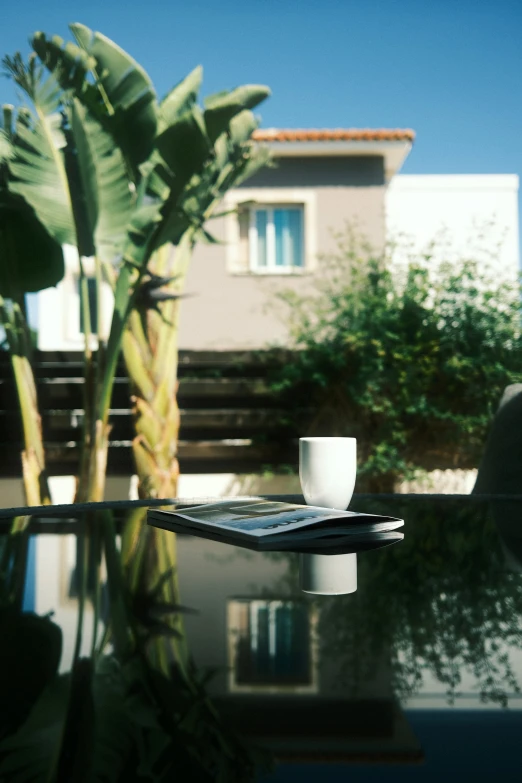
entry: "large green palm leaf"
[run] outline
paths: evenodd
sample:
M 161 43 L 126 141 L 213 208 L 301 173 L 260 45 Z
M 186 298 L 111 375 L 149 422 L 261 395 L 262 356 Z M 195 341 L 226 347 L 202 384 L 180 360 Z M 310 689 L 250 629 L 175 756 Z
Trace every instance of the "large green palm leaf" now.
M 91 111 L 111 134 L 124 156 L 135 178 L 138 178 L 139 165 L 149 157 L 153 149 L 157 126 L 157 100 L 151 79 L 142 67 L 126 52 L 105 36 L 79 23 L 69 25 L 78 45 L 64 42 L 59 36 L 47 37 L 40 31 L 33 36 L 32 43 L 35 51 L 63 88 L 72 91 Z M 95 78 L 93 84 L 87 79 L 89 73 Z
M 61 111 L 59 87 L 52 75 L 47 81 L 43 81 L 41 71 L 33 58 L 25 65 L 17 54 L 14 58 L 6 58 L 4 62 L 16 82 L 32 101 L 33 111 L 18 112 L 13 144 L 13 154 L 9 163 L 11 178 L 9 186 L 10 191 L 21 196 L 32 208 L 49 233 L 61 244 L 76 244 L 77 235 L 74 218 L 74 212 L 64 153 L 67 143 Z
M 264 85 L 243 85 L 231 91 L 223 91 L 207 97 L 204 101 L 205 110 L 204 114 L 207 133 L 210 139 L 214 142 L 222 133 L 227 131 L 232 118 L 246 109 L 252 109 L 264 100 L 270 95 L 270 90 Z
M 203 77 L 203 70 L 201 66 L 198 66 L 173 87 L 161 102 L 159 108 L 158 131 L 160 133 L 174 123 L 187 112 L 191 110 L 196 104 Z
M 168 241 L 177 244 L 191 223 L 202 229 L 204 221 L 209 217 L 211 206 L 216 204 L 228 189 L 242 180 L 267 163 L 266 151 L 254 147 L 249 138 L 258 123 L 249 108 L 255 106 L 269 94 L 268 87 L 249 85 L 208 97 L 204 111 L 196 104 L 203 71 L 198 67 L 172 89 L 160 105 L 159 134 L 156 141 L 157 150 L 150 163 L 145 188 L 164 202 L 162 209 L 162 222 L 156 234 L 154 247 L 158 248 Z
M 247 85 L 211 96 L 205 102 L 204 112 L 196 103 L 202 80 L 202 68 L 198 67 L 172 89 L 158 106 L 149 76 L 129 55 L 104 36 L 80 24 L 70 26 L 78 44 L 64 43 L 60 37 L 47 38 L 42 32 L 33 37 L 34 49 L 62 86 L 72 91 L 80 102 L 95 112 L 97 117 L 111 132 L 132 167 L 132 174 L 137 188 L 137 205 L 147 203 L 146 209 L 140 209 L 137 248 L 132 240 L 136 233 L 131 229 L 126 256 L 138 265 L 146 245 L 149 252 L 167 242 L 177 243 L 191 222 L 201 223 L 206 216 L 206 204 L 202 208 L 192 200 L 192 207 L 188 212 L 184 209 L 185 193 L 193 179 L 207 185 L 216 176 L 208 176 L 217 159 L 214 144 L 223 133 L 230 135 L 231 123 L 237 115 L 248 112 L 253 128 L 256 124 L 250 110 L 269 94 L 268 88 L 257 85 Z M 148 144 L 146 160 L 144 146 L 138 151 L 132 147 L 139 136 Z M 221 175 L 221 182 L 225 183 L 238 158 L 233 155 L 236 159 Z M 251 151 L 241 150 L 243 168 L 252 158 Z M 151 212 L 154 216 L 152 223 L 147 227 L 142 217 Z M 94 85 L 87 80 L 88 73 L 94 75 Z M 150 207 L 151 198 L 157 205 Z
M 64 266 L 62 248 L 47 232 L 29 205 L 20 197 L 0 189 L 0 296 L 21 302 L 25 293 L 38 291 L 55 285 L 63 278 Z
M 86 215 L 89 221 L 93 247 L 98 258 L 104 262 L 110 262 L 122 252 L 126 239 L 127 228 L 130 220 L 134 201 L 121 151 L 114 144 L 112 138 L 76 98 L 70 109 L 71 127 L 76 150 Z
M 9 135 L 3 128 L 0 128 L 0 164 L 6 162 L 13 154 L 12 150 L 12 146 Z
M 32 208 L 47 231 L 61 244 L 76 244 L 81 255 L 95 254 L 103 261 L 111 261 L 122 249 L 133 204 L 133 198 L 122 153 L 111 137 L 84 106 L 77 100 L 67 101 L 52 74 L 44 81 L 33 60 L 26 67 L 18 57 L 7 62 L 15 79 L 32 101 L 33 112 L 19 112 L 12 144 L 13 153 L 8 163 L 11 178 L 9 190 L 23 198 Z
M 11 106 L 4 106 L 3 111 L 3 128 L 0 128 L 0 296 L 18 302 L 22 301 L 24 293 L 37 291 L 56 284 L 63 277 L 64 267 L 62 250 L 59 244 L 52 238 L 38 219 L 33 209 L 22 197 L 9 190 L 9 173 L 8 164 L 14 158 L 15 152 L 13 144 L 14 133 L 12 123 L 13 114 Z

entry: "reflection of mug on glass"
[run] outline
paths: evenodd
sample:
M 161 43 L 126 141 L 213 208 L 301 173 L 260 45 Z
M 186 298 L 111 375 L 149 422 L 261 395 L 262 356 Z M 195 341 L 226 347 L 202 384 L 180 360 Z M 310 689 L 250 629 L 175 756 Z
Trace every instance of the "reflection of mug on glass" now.
M 322 595 L 336 595 L 354 593 L 357 589 L 357 557 L 356 553 L 336 555 L 306 554 L 300 553 L 299 558 L 299 575 L 300 587 L 304 592 Z
M 348 507 L 354 490 L 356 475 L 356 439 L 341 437 L 304 437 L 299 440 L 299 471 L 301 486 L 306 503 L 312 505 L 343 510 Z

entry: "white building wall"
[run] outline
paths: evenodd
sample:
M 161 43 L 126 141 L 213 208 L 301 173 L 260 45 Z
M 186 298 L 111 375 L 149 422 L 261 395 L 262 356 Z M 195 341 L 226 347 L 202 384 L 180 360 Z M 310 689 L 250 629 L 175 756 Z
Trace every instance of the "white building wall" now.
M 45 351 L 82 351 L 84 347 L 84 337 L 80 327 L 80 298 L 79 287 L 80 267 L 77 249 L 69 245 L 63 245 L 65 268 L 64 278 L 58 285 L 41 291 L 36 295 L 37 303 L 34 308 L 36 316 L 31 319 L 31 325 L 38 330 L 38 349 Z M 113 307 L 113 295 L 109 285 L 103 281 L 101 291 L 102 332 L 106 338 L 109 333 Z M 85 273 L 90 276 L 94 276 L 94 259 L 84 257 L 83 262 Z M 97 341 L 93 335 L 90 348 L 96 349 Z
M 518 175 L 399 175 L 394 177 L 387 190 L 385 203 L 388 238 L 392 240 L 404 238 L 409 239 L 413 250 L 422 250 L 437 237 L 441 237 L 441 245 L 445 246 L 445 252 L 456 256 L 491 260 L 497 270 L 503 269 L 513 274 L 517 273 L 519 266 L 518 196 L 519 182 Z

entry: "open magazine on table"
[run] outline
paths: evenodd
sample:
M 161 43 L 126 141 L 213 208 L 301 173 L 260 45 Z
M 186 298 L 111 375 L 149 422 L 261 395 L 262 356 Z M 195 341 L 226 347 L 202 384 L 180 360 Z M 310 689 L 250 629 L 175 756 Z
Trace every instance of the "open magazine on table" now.
M 404 524 L 403 520 L 393 517 L 266 500 L 259 498 L 244 498 L 205 504 L 186 508 L 158 509 L 149 509 L 147 516 L 148 524 L 179 533 L 186 533 L 255 549 L 282 549 L 322 551 L 328 549 L 364 548 L 363 543 L 376 544 L 394 543 L 403 536 L 393 532 Z

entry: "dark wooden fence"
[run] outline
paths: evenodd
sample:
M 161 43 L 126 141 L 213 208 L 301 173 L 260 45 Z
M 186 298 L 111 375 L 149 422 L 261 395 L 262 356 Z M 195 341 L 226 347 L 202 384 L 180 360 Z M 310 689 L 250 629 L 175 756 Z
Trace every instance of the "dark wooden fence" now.
M 277 402 L 267 389 L 266 377 L 271 363 L 265 356 L 242 352 L 203 352 L 181 351 L 179 358 L 179 388 L 178 399 L 181 412 L 181 427 L 179 449 L 180 466 L 183 473 L 226 472 L 245 473 L 283 464 L 297 465 L 297 442 L 290 440 L 282 441 L 270 437 L 279 424 Z M 59 475 L 74 473 L 77 467 L 81 433 L 83 370 L 82 356 L 78 353 L 52 352 L 37 352 L 33 360 L 43 426 L 49 473 Z M 0 476 L 20 476 L 21 424 L 15 388 L 8 357 L 0 358 Z M 107 471 L 112 475 L 127 475 L 134 471 L 131 447 L 133 432 L 131 416 L 130 385 L 122 362 L 118 369 L 113 395 L 111 413 L 112 426 Z

